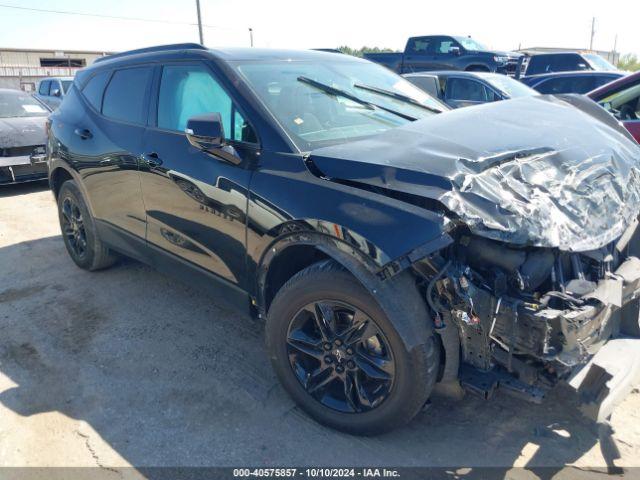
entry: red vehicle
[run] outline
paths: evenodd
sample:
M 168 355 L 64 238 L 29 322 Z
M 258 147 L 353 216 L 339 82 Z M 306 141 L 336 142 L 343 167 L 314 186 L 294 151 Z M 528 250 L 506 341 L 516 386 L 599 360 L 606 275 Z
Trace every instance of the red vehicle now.
M 624 77 L 609 83 L 590 92 L 587 95 L 620 120 L 638 142 L 640 143 L 640 72 L 635 73 Z

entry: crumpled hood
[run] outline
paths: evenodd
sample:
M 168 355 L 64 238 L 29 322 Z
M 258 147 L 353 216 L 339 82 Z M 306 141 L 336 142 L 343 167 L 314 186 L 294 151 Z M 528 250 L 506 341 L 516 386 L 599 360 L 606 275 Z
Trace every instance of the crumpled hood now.
M 46 139 L 45 124 L 47 119 L 46 115 L 41 117 L 22 117 L 0 118 L 0 148 L 18 147 L 36 145 L 42 145 L 46 143 Z
M 600 248 L 618 238 L 640 211 L 640 147 L 614 118 L 589 99 L 578 95 L 550 96 L 546 95 L 520 98 L 456 110 L 426 118 L 363 140 L 314 150 L 309 158 L 325 176 L 357 185 L 379 187 L 439 201 L 478 235 L 518 245 L 556 247 L 566 251 L 586 251 Z

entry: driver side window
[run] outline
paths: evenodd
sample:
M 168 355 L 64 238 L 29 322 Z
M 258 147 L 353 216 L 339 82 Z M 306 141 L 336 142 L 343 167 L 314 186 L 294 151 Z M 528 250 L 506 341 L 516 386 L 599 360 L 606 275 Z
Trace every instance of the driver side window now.
M 204 66 L 192 65 L 171 65 L 163 67 L 160 85 L 158 104 L 157 123 L 159 128 L 176 131 L 184 132 L 189 118 L 196 115 L 215 112 L 220 113 L 226 138 L 231 140 L 255 143 L 256 137 L 251 126 L 247 123 L 225 91 Z

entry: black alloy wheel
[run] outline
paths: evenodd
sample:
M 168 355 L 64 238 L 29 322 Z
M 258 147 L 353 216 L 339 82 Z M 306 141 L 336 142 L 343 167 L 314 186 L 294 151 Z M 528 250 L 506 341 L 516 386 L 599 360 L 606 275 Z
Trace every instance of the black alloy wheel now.
M 395 372 L 395 364 L 389 343 L 378 326 L 362 310 L 343 302 L 324 300 L 308 304 L 293 317 L 287 333 L 287 349 L 289 361 L 295 375 L 308 394 L 327 407 L 344 413 L 361 413 L 374 409 L 384 402 L 393 387 Z
M 67 180 L 61 186 L 57 195 L 58 213 L 61 231 L 65 246 L 72 260 L 81 268 L 92 271 L 109 267 L 114 263 L 117 257 L 100 239 L 95 222 L 81 192 L 73 180 Z
M 81 211 L 74 198 L 70 197 L 64 198 L 61 210 L 62 216 L 61 221 L 63 234 L 67 237 L 68 243 L 73 253 L 79 260 L 85 257 L 87 250 L 87 237 L 84 222 Z
M 367 289 L 344 267 L 330 258 L 308 266 L 294 275 L 280 288 L 269 306 L 265 330 L 267 351 L 275 371 L 284 388 L 301 409 L 323 424 L 351 434 L 370 435 L 382 433 L 408 423 L 425 404 L 437 379 L 440 363 L 440 357 L 432 326 L 428 321 L 426 306 L 410 272 L 397 276 L 386 292 L 394 300 L 383 309 L 379 301 L 382 297 Z M 402 326 L 404 335 L 395 327 Z

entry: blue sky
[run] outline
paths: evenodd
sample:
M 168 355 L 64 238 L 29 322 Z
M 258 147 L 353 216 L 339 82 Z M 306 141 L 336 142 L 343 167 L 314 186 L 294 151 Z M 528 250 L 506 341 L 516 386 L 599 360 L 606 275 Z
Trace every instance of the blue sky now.
M 583 0 L 539 0 L 535 2 L 456 0 L 445 2 L 430 2 L 426 0 L 367 1 L 357 0 L 201 0 L 203 22 L 211 27 L 205 28 L 205 44 L 209 46 L 249 46 L 248 27 L 254 28 L 255 46 L 301 48 L 372 45 L 401 49 L 407 37 L 412 35 L 444 33 L 470 35 L 490 47 L 504 50 L 535 46 L 588 48 L 592 16 L 597 17 L 594 49 L 611 50 L 618 34 L 618 51 L 640 54 L 640 1 L 634 0 Z M 149 18 L 178 23 L 158 23 L 31 12 L 0 7 L 0 47 L 107 50 L 117 51 L 158 44 L 198 40 L 196 26 L 178 24 L 196 22 L 195 0 L 55 0 L 0 0 L 0 5 L 74 11 L 107 15 Z

